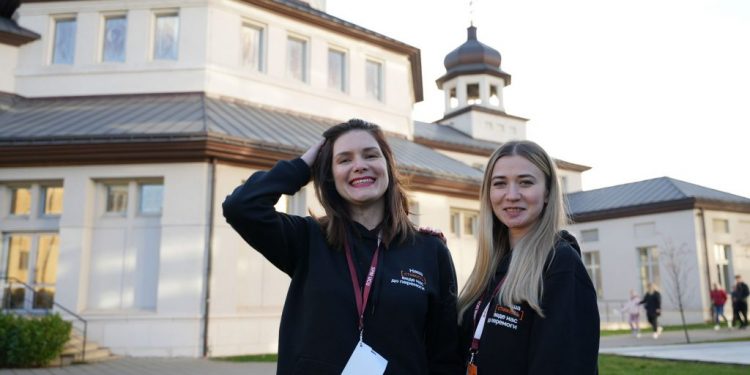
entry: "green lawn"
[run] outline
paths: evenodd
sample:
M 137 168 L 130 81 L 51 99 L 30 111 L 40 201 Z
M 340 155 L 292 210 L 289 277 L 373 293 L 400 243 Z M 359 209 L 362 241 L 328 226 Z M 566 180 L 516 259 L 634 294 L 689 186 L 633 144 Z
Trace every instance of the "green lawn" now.
M 742 374 L 747 375 L 750 371 L 750 366 L 697 363 L 693 362 L 647 359 L 601 354 L 599 357 L 599 372 L 603 375 L 648 374 L 659 375 L 669 374 L 690 375 L 727 375 Z
M 224 357 L 216 357 L 210 358 L 213 360 L 235 362 L 277 362 L 278 358 L 278 354 L 261 354 L 257 355 L 247 355 Z
M 603 330 L 600 332 L 600 336 L 609 336 L 614 335 L 629 334 L 631 333 L 630 329 L 621 329 L 619 330 Z M 702 323 L 698 324 L 688 324 L 687 326 L 688 330 L 701 329 L 713 329 L 714 324 L 710 323 Z M 680 325 L 675 325 L 671 326 L 664 326 L 664 331 L 682 331 L 683 327 Z M 642 333 L 650 333 L 651 331 L 650 326 L 646 327 L 642 327 L 641 330 Z

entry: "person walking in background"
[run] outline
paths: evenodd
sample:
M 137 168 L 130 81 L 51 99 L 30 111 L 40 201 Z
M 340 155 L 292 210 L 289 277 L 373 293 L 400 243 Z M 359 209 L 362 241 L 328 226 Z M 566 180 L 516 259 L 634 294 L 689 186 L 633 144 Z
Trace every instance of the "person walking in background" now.
M 637 293 L 632 289 L 629 291 L 630 299 L 624 304 L 622 309 L 622 313 L 627 315 L 628 323 L 633 337 L 639 338 L 641 337 L 640 330 L 640 299 Z
M 477 258 L 472 272 L 459 297 L 460 324 L 461 328 L 459 349 L 467 362 L 466 374 L 492 375 L 497 374 L 562 374 L 589 375 L 597 373 L 600 326 L 596 292 L 583 264 L 576 238 L 560 229 L 565 222 L 565 213 L 555 163 L 538 144 L 528 141 L 511 141 L 503 144 L 489 159 L 480 190 L 480 211 Z
M 277 374 L 384 374 L 388 375 L 437 374 L 453 375 L 462 373 L 462 361 L 455 349 L 457 345 L 456 275 L 449 250 L 440 236 L 419 232 L 408 219 L 408 198 L 401 183 L 392 151 L 379 126 L 355 119 L 330 128 L 322 134 L 325 138 L 292 161 L 280 161 L 268 171 L 256 172 L 223 202 L 223 215 L 243 239 L 279 269 L 291 277 L 280 323 Z M 317 196 L 327 215 L 319 218 L 290 215 L 276 211 L 274 207 L 283 193 L 293 195 L 310 181 L 312 175 Z
M 731 293 L 733 305 L 733 326 L 743 329 L 747 327 L 748 323 L 747 314 L 748 307 L 747 302 L 748 296 L 750 296 L 750 290 L 747 284 L 742 281 L 741 275 L 735 275 L 735 285 Z
M 658 318 L 661 314 L 661 296 L 654 283 L 649 283 L 647 292 L 639 303 L 639 304 L 643 304 L 646 311 L 647 319 L 651 326 L 653 331 L 653 338 L 657 340 L 664 328 L 658 325 Z
M 728 328 L 731 328 L 731 323 L 729 322 L 724 314 L 724 306 L 727 299 L 727 294 L 717 283 L 713 283 L 713 288 L 710 292 L 710 297 L 712 301 L 712 309 L 715 324 L 714 329 L 719 331 L 720 327 L 720 321 L 719 317 L 723 317 L 727 324 Z

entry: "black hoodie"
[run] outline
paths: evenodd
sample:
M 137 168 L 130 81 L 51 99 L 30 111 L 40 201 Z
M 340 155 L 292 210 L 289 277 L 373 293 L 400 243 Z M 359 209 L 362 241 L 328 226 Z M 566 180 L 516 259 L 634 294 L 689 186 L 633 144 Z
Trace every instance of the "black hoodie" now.
M 545 317 L 541 317 L 526 303 L 509 307 L 497 306 L 495 298 L 492 302 L 481 338 L 479 350 L 474 359 L 479 374 L 487 375 L 502 374 L 506 375 L 527 374 L 564 374 L 577 375 L 598 374 L 597 365 L 600 327 L 596 292 L 580 258 L 580 249 L 574 237 L 564 230 L 545 265 L 541 307 Z M 468 362 L 471 342 L 474 332 L 474 311 L 475 301 L 463 316 L 460 329 L 459 350 Z M 511 257 L 505 257 L 487 289 L 491 292 L 508 271 Z
M 278 268 L 290 276 L 291 280 L 281 318 L 277 374 L 340 374 L 358 341 L 358 317 L 351 279 L 344 251 L 330 249 L 319 223 L 311 218 L 283 214 L 275 211 L 274 206 L 282 194 L 294 194 L 310 180 L 310 168 L 300 158 L 290 161 L 281 161 L 268 172 L 256 172 L 223 202 L 224 215 L 233 228 L 254 248 Z M 457 344 L 456 279 L 450 253 L 442 241 L 435 236 L 419 233 L 403 244 L 392 244 L 379 252 L 379 262 L 364 320 L 364 341 L 388 361 L 385 375 L 462 374 L 461 356 L 454 350 Z M 353 259 L 357 266 L 361 286 L 377 243 L 377 235 L 354 223 L 351 229 Z

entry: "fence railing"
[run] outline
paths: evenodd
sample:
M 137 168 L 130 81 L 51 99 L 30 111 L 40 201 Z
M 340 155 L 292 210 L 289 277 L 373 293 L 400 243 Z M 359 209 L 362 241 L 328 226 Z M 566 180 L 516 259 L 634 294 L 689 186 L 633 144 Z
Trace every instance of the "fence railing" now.
M 12 313 L 31 316 L 38 315 L 48 315 L 54 313 L 59 313 L 64 320 L 71 322 L 73 328 L 80 332 L 82 338 L 81 361 L 85 361 L 85 355 L 87 339 L 87 321 L 77 314 L 65 307 L 54 301 L 54 292 L 44 287 L 36 288 L 16 278 L 3 275 L 0 279 L 2 283 L 0 290 L 0 309 L 4 313 Z

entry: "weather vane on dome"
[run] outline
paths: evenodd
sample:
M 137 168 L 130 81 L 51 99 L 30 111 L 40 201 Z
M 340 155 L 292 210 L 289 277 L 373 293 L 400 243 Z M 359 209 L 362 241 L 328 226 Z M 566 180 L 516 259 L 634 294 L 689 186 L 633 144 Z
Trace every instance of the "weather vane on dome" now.
M 469 14 L 470 26 L 474 26 L 474 0 L 469 0 Z

